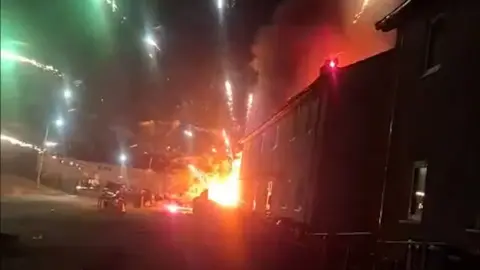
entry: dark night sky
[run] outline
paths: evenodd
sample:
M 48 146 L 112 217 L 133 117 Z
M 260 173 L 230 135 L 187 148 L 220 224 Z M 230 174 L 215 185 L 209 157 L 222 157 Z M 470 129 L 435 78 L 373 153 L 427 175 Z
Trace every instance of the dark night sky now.
M 168 121 L 179 120 L 206 127 L 219 128 L 230 124 L 223 91 L 224 77 L 228 76 L 235 85 L 235 96 L 238 118 L 242 119 L 246 90 L 254 78 L 249 66 L 251 59 L 251 47 L 257 28 L 270 18 L 278 0 L 260 1 L 246 0 L 237 2 L 237 6 L 229 11 L 223 23 L 219 25 L 219 19 L 213 1 L 183 0 L 155 0 L 117 1 L 120 10 L 115 13 L 100 5 L 103 1 L 93 0 L 51 0 L 41 1 L 19 0 L 2 0 L 2 49 L 5 39 L 23 41 L 26 45 L 16 46 L 15 51 L 56 67 L 73 78 L 83 80 L 83 85 L 77 90 L 75 106 L 83 109 L 70 121 L 76 125 L 68 130 L 71 136 L 99 144 L 106 148 L 118 148 L 118 141 L 112 140 L 108 126 L 123 126 L 133 130 L 138 121 L 152 119 Z M 2 102 L 4 98 L 4 91 L 15 91 L 24 96 L 30 94 L 32 101 L 27 113 L 24 99 L 8 108 L 20 112 L 14 120 L 32 122 L 34 134 L 41 134 L 48 115 L 61 110 L 61 100 L 49 98 L 57 95 L 63 83 L 54 77 L 27 67 L 34 70 L 20 72 L 15 90 L 2 90 Z M 142 40 L 147 30 L 160 24 L 163 28 L 155 36 L 160 40 L 161 52 L 156 55 L 156 65 L 149 57 Z M 121 24 L 121 16 L 126 16 L 127 20 Z M 32 116 L 31 109 L 38 112 Z
M 117 0 L 119 8 L 114 14 L 103 0 L 2 0 L 2 46 L 56 67 L 71 76 L 70 82 L 79 78 L 83 83 L 75 92 L 74 107 L 79 108 L 75 114 L 68 114 L 68 138 L 77 144 L 78 151 L 90 149 L 97 159 L 108 159 L 122 145 L 133 142 L 126 132 L 112 132 L 121 129 L 137 134 L 138 122 L 144 120 L 179 121 L 209 128 L 229 128 L 233 126 L 226 103 L 224 81 L 228 76 L 233 86 L 235 115 L 239 125 L 243 124 L 246 108 L 246 94 L 260 90 L 259 103 L 264 111 L 257 114 L 254 103 L 252 118 L 261 121 L 290 96 L 303 89 L 317 77 L 320 65 L 330 54 L 341 54 L 341 64 L 349 64 L 386 49 L 391 42 L 374 31 L 372 24 L 399 0 L 386 0 L 368 7 L 358 23 L 353 24 L 352 20 L 365 1 L 359 0 L 320 1 L 316 0 L 236 0 L 236 6 L 225 11 L 221 24 L 214 0 Z M 21 123 L 29 127 L 24 138 L 36 142 L 40 142 L 47 120 L 67 110 L 60 95 L 65 83 L 53 76 L 24 65 L 17 66 L 12 74 L 2 64 L 2 130 L 9 123 Z M 148 31 L 153 34 L 162 49 L 152 60 L 148 55 L 149 49 L 142 40 Z

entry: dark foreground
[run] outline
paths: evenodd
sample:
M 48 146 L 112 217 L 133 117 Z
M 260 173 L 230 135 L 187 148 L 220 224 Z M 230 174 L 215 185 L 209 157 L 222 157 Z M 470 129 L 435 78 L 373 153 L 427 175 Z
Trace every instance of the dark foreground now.
M 279 240 L 270 229 L 251 220 L 241 220 L 232 218 L 224 219 L 222 223 L 209 220 L 196 220 L 192 216 L 179 214 L 174 215 L 162 213 L 159 211 L 131 210 L 124 217 L 98 212 L 90 203 L 74 204 L 68 201 L 35 201 L 15 200 L 2 203 L 2 232 L 20 235 L 21 246 L 15 257 L 2 258 L 2 269 L 113 269 L 117 270 L 128 269 L 179 269 L 306 269 L 309 262 L 307 252 L 302 247 Z

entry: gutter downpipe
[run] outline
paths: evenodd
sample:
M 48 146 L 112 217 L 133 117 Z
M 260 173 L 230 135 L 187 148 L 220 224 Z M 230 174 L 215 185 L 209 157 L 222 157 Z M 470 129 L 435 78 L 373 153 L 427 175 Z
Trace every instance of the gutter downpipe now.
M 393 131 L 393 127 L 395 122 L 396 110 L 397 95 L 399 88 L 400 75 L 398 70 L 395 70 L 396 74 L 395 79 L 390 113 L 389 128 L 389 132 L 387 142 L 387 147 L 385 157 L 384 174 L 383 178 L 379 213 L 377 223 L 377 235 L 378 235 L 382 227 L 384 211 L 384 204 L 385 200 L 386 186 L 388 178 L 390 172 L 389 163 L 391 155 L 391 151 Z M 398 55 L 401 51 L 403 47 L 403 35 L 398 34 L 398 45 L 396 49 L 395 56 L 395 69 L 398 69 L 398 65 L 396 61 L 399 59 Z

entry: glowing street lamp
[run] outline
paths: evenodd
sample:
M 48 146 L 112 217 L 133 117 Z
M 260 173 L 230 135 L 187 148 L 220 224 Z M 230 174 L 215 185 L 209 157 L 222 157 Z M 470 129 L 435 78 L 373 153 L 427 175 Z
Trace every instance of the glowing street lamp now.
M 54 123 L 56 126 L 56 127 L 60 128 L 64 126 L 64 122 L 63 118 L 59 118 L 57 119 L 56 119 Z M 49 125 L 47 125 L 47 136 L 48 134 L 48 129 Z
M 189 130 L 185 130 L 184 132 L 184 136 L 185 135 L 188 137 L 193 137 L 193 132 Z
M 125 164 L 128 159 L 128 157 L 125 153 L 121 153 L 119 156 L 119 159 L 122 164 Z
M 222 10 L 224 9 L 225 5 L 225 0 L 216 0 L 217 9 Z
M 44 145 L 46 147 L 54 147 L 58 145 L 58 143 L 56 142 L 50 141 L 46 141 Z
M 69 89 L 65 89 L 67 90 L 64 90 L 63 94 L 65 99 L 68 100 L 70 100 L 72 97 L 72 91 Z

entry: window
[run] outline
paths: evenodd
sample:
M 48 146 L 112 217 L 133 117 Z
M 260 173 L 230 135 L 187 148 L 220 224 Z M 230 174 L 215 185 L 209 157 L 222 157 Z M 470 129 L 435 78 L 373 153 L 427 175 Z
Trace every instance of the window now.
M 424 161 L 419 161 L 414 163 L 413 172 L 412 186 L 411 191 L 410 198 L 409 217 L 408 215 L 409 220 L 420 222 L 422 220 L 423 210 L 424 209 L 425 189 L 427 174 L 427 163 Z
M 264 133 L 262 133 L 262 135 L 260 137 L 260 153 L 263 153 L 264 143 Z
M 277 148 L 279 141 L 280 125 L 277 125 L 275 130 L 275 134 L 274 143 L 272 149 L 273 150 Z
M 265 209 L 268 211 L 270 211 L 271 207 L 271 200 L 273 188 L 273 181 L 269 181 L 267 187 L 267 195 Z
M 439 15 L 429 22 L 428 38 L 427 43 L 425 65 L 425 69 L 428 74 L 432 73 L 436 71 L 440 68 L 441 64 L 441 57 L 443 41 L 444 23 L 443 15 Z
M 255 211 L 256 210 L 257 200 L 257 196 L 258 188 L 259 184 L 258 181 L 255 181 L 254 186 L 254 191 L 252 203 L 252 211 Z

